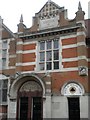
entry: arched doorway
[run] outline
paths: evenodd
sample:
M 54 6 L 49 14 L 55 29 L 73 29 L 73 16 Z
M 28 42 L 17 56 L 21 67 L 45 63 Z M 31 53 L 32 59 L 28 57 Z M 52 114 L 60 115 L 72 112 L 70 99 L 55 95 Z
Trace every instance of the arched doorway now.
M 8 100 L 8 118 L 12 118 L 16 119 L 17 118 L 19 120 L 23 117 L 23 119 L 21 120 L 24 120 L 25 117 L 25 120 L 33 120 L 38 119 L 36 120 L 43 118 L 43 98 L 44 98 L 46 93 L 45 92 L 45 84 L 42 79 L 35 74 L 27 73 L 24 74 L 22 74 L 18 76 L 14 81 L 13 79 L 12 85 L 11 83 L 9 87 Z M 25 111 L 24 111 L 25 108 L 27 110 Z M 27 112 L 24 114 L 22 113 Z M 23 108 L 24 108 L 23 111 L 22 108 Z M 25 106 L 23 105 L 26 104 Z M 37 115 L 37 119 L 36 117 Z M 38 117 L 39 115 L 39 119 Z M 37 107 L 38 106 L 40 107 Z
M 84 89 L 82 85 L 75 82 L 68 82 L 70 83 L 66 83 L 65 86 L 64 84 L 61 90 L 62 95 L 66 96 L 67 97 L 68 111 L 68 116 L 69 120 L 80 120 L 80 95 L 81 97 L 84 93 Z
M 42 91 L 43 93 L 41 85 L 37 82 L 33 80 L 31 81 L 32 80 L 28 81 L 22 84 L 19 89 L 18 91 L 17 98 L 17 116 L 18 120 L 41 120 L 43 116 L 42 113 L 43 109 L 42 100 Z

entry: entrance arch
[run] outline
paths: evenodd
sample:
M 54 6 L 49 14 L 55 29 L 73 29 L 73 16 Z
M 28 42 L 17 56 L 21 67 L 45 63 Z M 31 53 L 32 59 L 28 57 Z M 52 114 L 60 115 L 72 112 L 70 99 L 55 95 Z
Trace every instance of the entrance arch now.
M 18 120 L 23 120 L 21 119 L 26 120 L 41 120 L 42 118 L 42 113 L 43 109 L 42 108 L 43 104 L 42 106 L 42 87 L 35 81 L 29 80 L 31 81 L 28 81 L 22 84 L 22 85 L 19 89 L 17 97 L 17 116 Z
M 11 100 L 9 101 L 14 100 L 14 103 L 16 100 L 16 116 L 18 120 L 23 120 L 21 119 L 29 120 L 27 119 L 31 120 L 32 117 L 32 120 L 41 120 L 41 119 L 43 116 L 43 98 L 45 95 L 45 86 L 43 80 L 41 80 L 38 76 L 33 74 L 30 74 L 26 73 L 28 74 L 23 74 L 21 75 L 15 80 L 14 81 L 10 87 L 9 92 L 9 98 Z M 9 109 L 10 111 L 10 108 Z
M 17 93 L 21 85 L 26 82 L 31 80 L 35 81 L 39 84 L 41 85 L 43 92 L 43 98 L 45 95 L 45 84 L 42 79 L 37 76 L 37 75 L 29 73 L 24 73 L 26 74 L 22 74 L 16 78 L 12 84 L 10 85 L 9 89 L 9 93 L 10 99 L 16 99 L 17 97 Z
M 68 114 L 69 120 L 80 120 L 80 96 L 84 95 L 84 91 L 85 93 L 83 86 L 82 85 L 75 82 L 71 82 L 64 84 L 61 90 L 61 94 L 67 97 L 68 110 Z

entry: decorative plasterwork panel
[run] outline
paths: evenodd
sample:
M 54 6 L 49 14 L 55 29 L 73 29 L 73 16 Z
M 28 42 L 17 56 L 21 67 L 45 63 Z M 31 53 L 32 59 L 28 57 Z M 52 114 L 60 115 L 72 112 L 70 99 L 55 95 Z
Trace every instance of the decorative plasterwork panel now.
M 21 92 L 24 91 L 42 91 L 42 88 L 41 87 L 37 82 L 33 81 L 29 81 L 25 83 L 21 86 L 20 90 Z
M 45 19 L 54 17 L 58 14 L 59 10 L 59 8 L 58 8 L 53 4 L 51 3 L 53 2 L 48 2 L 43 8 L 43 10 L 42 8 L 39 14 L 40 19 Z
M 44 19 L 43 20 L 39 20 L 39 28 L 40 30 L 45 29 L 51 28 L 58 27 L 58 23 L 59 17 L 57 15 L 56 17 Z
M 77 84 L 73 82 L 68 84 L 67 84 L 62 87 L 61 93 L 66 96 L 71 96 L 78 95 L 76 96 L 80 95 L 83 95 L 84 93 L 84 88 L 78 84 Z
M 40 30 L 50 28 L 57 27 L 58 26 L 59 14 L 60 11 L 58 7 L 57 7 L 53 4 L 51 2 L 47 2 L 47 3 L 43 8 L 43 10 L 42 8 L 39 14 L 39 28 Z

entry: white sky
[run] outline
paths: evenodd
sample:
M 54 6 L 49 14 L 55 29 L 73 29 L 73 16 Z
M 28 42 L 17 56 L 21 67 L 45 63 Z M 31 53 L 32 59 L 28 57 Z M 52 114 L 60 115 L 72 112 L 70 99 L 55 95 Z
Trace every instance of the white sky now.
M 24 24 L 29 28 L 32 24 L 32 18 L 35 14 L 35 13 L 39 12 L 39 11 L 44 5 L 48 0 L 0 0 L 0 15 L 4 21 L 4 23 L 8 28 L 14 32 L 18 31 L 17 30 L 17 25 L 19 22 L 21 14 L 23 14 L 23 16 Z M 79 1 L 81 2 L 82 10 L 85 11 L 86 14 L 85 15 L 86 20 L 88 17 L 88 3 L 90 0 L 51 0 L 57 4 L 61 7 L 63 7 L 64 5 L 65 9 L 69 10 L 68 11 L 68 17 L 69 19 L 73 19 L 75 17 L 75 13 L 76 13 L 78 9 L 78 5 Z

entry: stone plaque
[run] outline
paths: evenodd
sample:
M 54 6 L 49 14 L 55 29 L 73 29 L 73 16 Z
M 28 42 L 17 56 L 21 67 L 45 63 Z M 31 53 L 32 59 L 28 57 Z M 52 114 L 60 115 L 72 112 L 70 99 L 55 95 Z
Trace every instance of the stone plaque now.
M 41 20 L 40 18 L 39 23 L 39 29 L 41 30 L 51 28 L 58 27 L 58 21 L 59 17 L 57 16 L 50 18 Z

